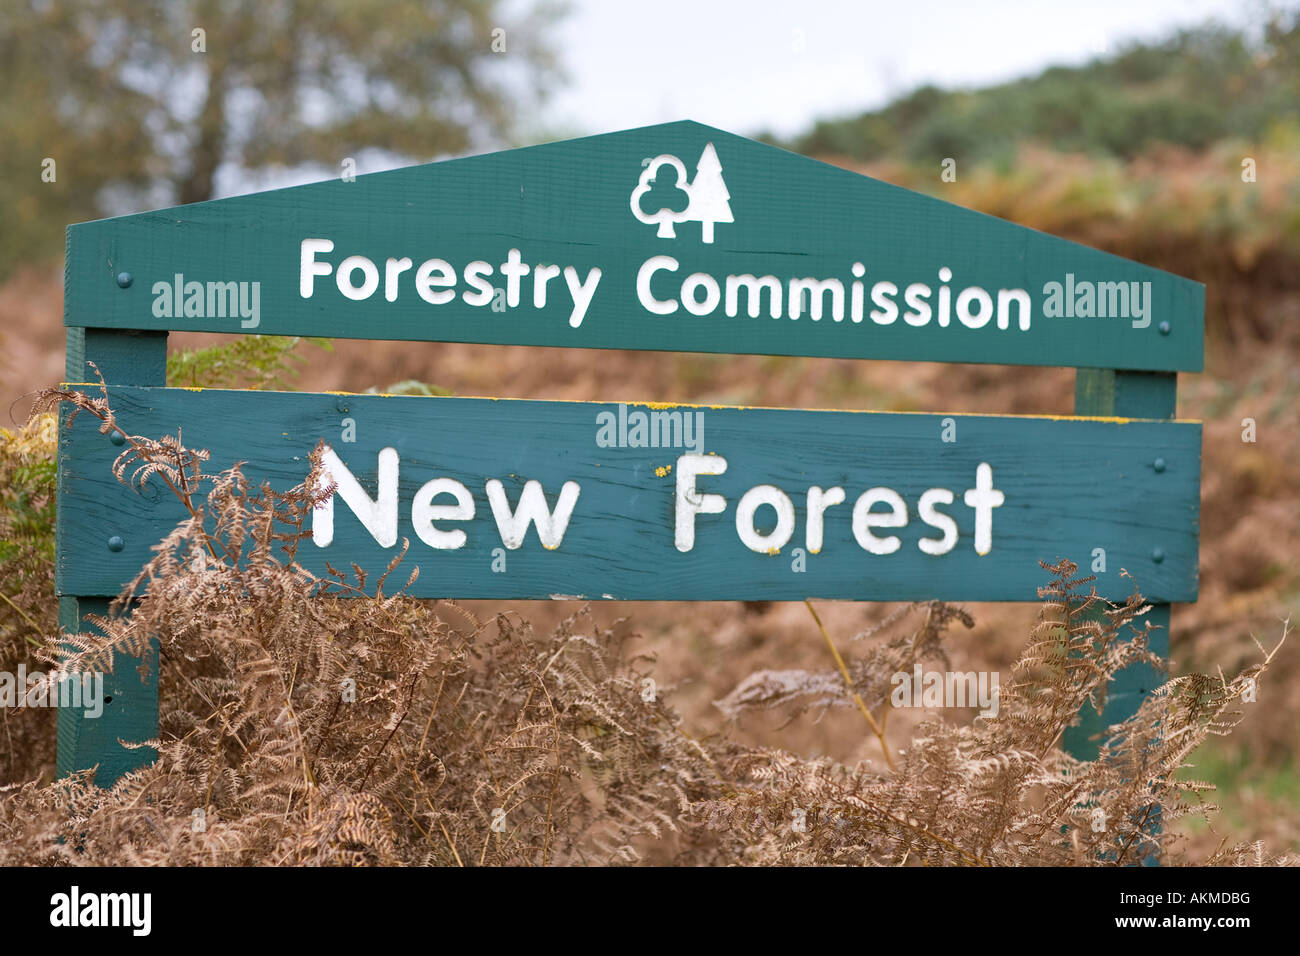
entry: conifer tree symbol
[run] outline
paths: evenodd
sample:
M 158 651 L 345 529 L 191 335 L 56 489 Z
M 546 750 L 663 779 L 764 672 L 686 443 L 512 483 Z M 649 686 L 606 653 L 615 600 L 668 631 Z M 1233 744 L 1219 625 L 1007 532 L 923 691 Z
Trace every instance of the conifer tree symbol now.
M 734 219 L 729 202 L 730 196 L 721 173 L 722 168 L 712 143 L 707 143 L 696 165 L 696 174 L 690 188 L 691 202 L 687 210 L 687 219 L 702 222 L 702 242 L 709 243 L 714 242 L 714 223 L 733 223 Z
M 697 163 L 694 182 L 688 180 L 685 166 L 679 158 L 670 154 L 662 154 L 646 161 L 637 186 L 631 196 L 631 208 L 634 215 L 641 223 L 658 225 L 657 237 L 662 238 L 676 238 L 675 224 L 688 221 L 700 221 L 702 242 L 711 244 L 714 240 L 714 223 L 734 223 L 729 193 L 722 175 L 722 167 L 713 144 L 707 143 Z M 666 165 L 677 174 L 672 182 L 658 171 Z M 678 192 L 685 194 L 686 204 L 679 212 L 675 207 L 682 198 Z

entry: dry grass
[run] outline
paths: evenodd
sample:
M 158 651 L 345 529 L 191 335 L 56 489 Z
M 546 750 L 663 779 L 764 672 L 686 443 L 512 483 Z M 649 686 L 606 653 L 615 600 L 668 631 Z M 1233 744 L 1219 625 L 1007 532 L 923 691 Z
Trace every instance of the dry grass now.
M 1079 762 L 1060 751 L 1060 736 L 1080 707 L 1099 699 L 1118 670 L 1147 656 L 1146 606 L 1137 592 L 1121 607 L 1103 607 L 1069 561 L 1048 569 L 1039 618 L 1002 688 L 997 715 L 962 724 L 930 716 L 898 752 L 897 770 L 875 760 L 842 761 L 689 732 L 628 626 L 602 627 L 580 612 L 544 635 L 508 614 L 483 623 L 455 604 L 419 602 L 402 596 L 400 559 L 377 581 L 314 576 L 293 561 L 305 514 L 328 490 L 316 476 L 284 494 L 249 486 L 238 467 L 209 472 L 205 455 L 174 440 L 129 436 L 116 472 L 123 483 L 161 482 L 186 503 L 189 516 L 164 542 L 134 585 L 135 611 L 100 621 L 101 634 L 80 634 L 62 664 L 75 671 L 125 665 L 153 639 L 162 647 L 160 736 L 158 761 L 100 790 L 89 772 L 59 783 L 13 787 L 0 804 L 0 863 L 532 865 L 640 862 L 715 864 L 1123 865 L 1158 850 L 1169 862 L 1290 863 L 1244 841 L 1190 858 L 1165 823 L 1204 810 L 1204 785 L 1177 779 L 1195 747 L 1239 722 L 1243 693 L 1269 669 L 1277 650 L 1264 651 L 1235 677 L 1190 675 L 1170 680 L 1112 735 L 1095 761 Z M 941 604 L 926 604 L 919 628 L 900 630 L 901 612 L 836 669 L 785 674 L 776 693 L 762 677 L 750 678 L 724 699 L 724 711 L 852 709 L 887 734 L 883 697 L 892 675 L 916 662 L 945 659 L 945 631 L 969 615 Z M 118 428 L 106 398 L 53 391 L 47 395 Z M 43 649 L 47 663 L 61 656 L 54 638 Z M 875 746 L 877 734 L 858 723 L 860 735 Z

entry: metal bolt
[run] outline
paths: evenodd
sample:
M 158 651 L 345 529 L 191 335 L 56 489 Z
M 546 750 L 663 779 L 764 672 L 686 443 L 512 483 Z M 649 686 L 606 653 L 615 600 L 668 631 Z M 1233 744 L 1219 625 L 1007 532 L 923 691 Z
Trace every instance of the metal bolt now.
M 114 535 L 109 538 L 107 544 L 108 549 L 113 552 L 119 552 L 123 550 L 124 546 L 124 541 L 120 536 Z
M 1154 472 L 1160 473 L 1164 471 L 1166 467 L 1165 460 L 1161 457 L 1157 457 L 1153 463 Z
M 1169 335 L 1171 330 L 1170 322 L 1166 321 L 1162 321 L 1158 327 L 1160 334 L 1165 335 Z
M 133 281 L 133 276 L 128 272 L 123 272 L 117 273 L 116 280 L 119 287 L 125 289 L 131 286 Z
M 336 403 L 336 408 L 339 413 L 346 413 L 348 410 L 348 405 L 344 398 L 340 397 Z
M 125 445 L 126 441 L 125 437 L 119 432 L 112 432 L 110 435 L 110 442 L 117 446 Z
M 1158 564 L 1163 562 L 1165 556 L 1163 551 L 1164 550 L 1158 547 L 1152 550 L 1152 561 Z

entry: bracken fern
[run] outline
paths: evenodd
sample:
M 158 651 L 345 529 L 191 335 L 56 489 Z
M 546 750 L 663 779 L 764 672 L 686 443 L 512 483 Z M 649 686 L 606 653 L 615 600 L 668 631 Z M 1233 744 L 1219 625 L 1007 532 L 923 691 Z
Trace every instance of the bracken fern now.
M 1176 779 L 1199 743 L 1236 725 L 1244 692 L 1265 672 L 1277 649 L 1232 680 L 1196 675 L 1173 678 L 1148 697 L 1136 715 L 1111 728 L 1096 760 L 1080 761 L 1061 751 L 1061 736 L 1083 706 L 1099 706 L 1114 675 L 1134 661 L 1150 661 L 1141 595 L 1108 606 L 1066 560 L 1048 567 L 1042 612 L 992 715 L 961 725 L 929 717 L 894 761 L 849 764 L 687 733 L 626 620 L 601 628 L 584 608 L 546 635 L 512 614 L 482 622 L 453 602 L 414 601 L 398 586 L 405 546 L 378 580 L 344 569 L 317 576 L 295 561 L 310 508 L 333 490 L 322 479 L 318 449 L 305 482 L 285 492 L 252 485 L 238 465 L 210 472 L 206 453 L 187 447 L 178 435 L 155 440 L 123 433 L 127 445 L 114 470 L 124 485 L 162 488 L 185 503 L 187 513 L 96 631 L 46 640 L 45 658 L 79 670 L 126 666 L 154 641 L 159 645 L 159 739 L 126 743 L 157 749 L 157 760 L 101 789 L 89 769 L 52 784 L 11 787 L 0 802 L 0 864 L 564 865 L 614 863 L 972 865 L 1129 864 L 1157 851 L 1177 862 L 1178 842 L 1157 822 L 1207 810 L 1203 784 Z M 729 716 L 756 709 L 860 708 L 885 745 L 885 709 L 891 675 L 928 660 L 947 662 L 942 640 L 952 622 L 973 623 L 962 610 L 932 601 L 903 608 L 881 628 L 896 627 L 907 613 L 924 613 L 920 626 L 885 639 L 875 632 L 860 635 L 865 652 L 836 670 L 760 672 L 717 701 Z M 62 401 L 120 431 L 105 393 L 98 399 L 73 391 L 49 391 L 43 408 Z M 1225 843 L 1207 863 L 1275 862 L 1259 847 Z

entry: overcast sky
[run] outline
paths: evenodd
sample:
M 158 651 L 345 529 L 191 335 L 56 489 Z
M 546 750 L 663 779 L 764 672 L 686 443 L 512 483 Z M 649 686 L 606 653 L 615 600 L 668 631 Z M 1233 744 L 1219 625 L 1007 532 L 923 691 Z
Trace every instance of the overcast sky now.
M 546 126 L 571 134 L 597 133 L 686 118 L 749 135 L 766 129 L 787 136 L 807 129 L 815 119 L 849 114 L 882 105 L 892 96 L 928 82 L 943 86 L 976 86 L 1033 73 L 1049 65 L 1079 63 L 1125 40 L 1158 38 L 1178 26 L 1193 25 L 1214 17 L 1236 24 L 1260 18 L 1257 0 L 813 0 L 573 0 L 570 17 L 554 34 L 572 81 L 550 103 Z

